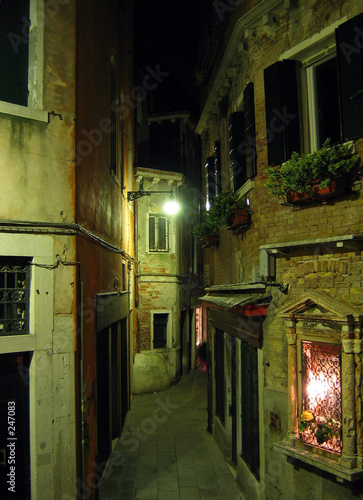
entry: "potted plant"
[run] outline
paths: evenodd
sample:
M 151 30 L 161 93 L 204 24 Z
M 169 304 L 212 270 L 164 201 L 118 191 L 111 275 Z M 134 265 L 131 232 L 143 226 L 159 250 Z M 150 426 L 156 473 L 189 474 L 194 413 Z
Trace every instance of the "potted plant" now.
M 228 229 L 236 229 L 241 226 L 249 224 L 250 220 L 250 211 L 245 198 L 238 198 L 236 194 L 230 191 L 223 191 L 212 200 L 210 209 L 208 213 L 208 218 L 216 227 L 224 226 Z
M 210 222 L 208 221 L 204 221 L 199 224 L 195 225 L 192 230 L 192 232 L 197 238 L 203 242 L 203 247 L 208 247 L 217 246 L 219 241 L 219 229 Z
M 297 152 L 293 152 L 290 159 L 280 166 L 267 167 L 268 182 L 264 183 L 270 193 L 276 196 L 281 197 L 289 204 L 310 202 L 316 199 L 327 198 L 346 193 L 348 173 L 354 179 L 358 169 L 359 161 L 357 154 L 352 151 L 352 144 L 330 144 L 330 139 L 327 139 L 321 148 L 314 153 L 301 155 Z

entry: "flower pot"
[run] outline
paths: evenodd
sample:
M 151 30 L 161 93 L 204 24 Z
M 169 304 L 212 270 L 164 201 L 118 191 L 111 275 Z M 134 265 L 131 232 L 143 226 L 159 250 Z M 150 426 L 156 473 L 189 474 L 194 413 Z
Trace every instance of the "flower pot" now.
M 203 239 L 203 243 L 202 248 L 204 248 L 217 247 L 219 243 L 219 236 L 207 236 Z
M 238 229 L 245 226 L 249 225 L 251 221 L 250 213 L 248 208 L 244 208 L 242 209 L 236 209 L 231 216 L 228 221 L 228 225 L 226 229 L 231 230 Z
M 286 198 L 288 203 L 295 205 L 300 205 L 313 202 L 315 201 L 324 200 L 342 195 L 346 193 L 347 182 L 345 178 L 342 177 L 338 179 L 332 181 L 324 188 L 320 190 L 319 185 L 320 181 L 314 181 L 312 184 L 312 194 L 306 193 L 299 193 L 295 191 L 288 193 Z

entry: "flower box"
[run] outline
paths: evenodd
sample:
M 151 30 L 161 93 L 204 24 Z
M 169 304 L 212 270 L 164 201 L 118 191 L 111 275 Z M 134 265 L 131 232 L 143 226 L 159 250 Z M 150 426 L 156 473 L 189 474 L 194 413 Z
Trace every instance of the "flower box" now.
M 235 209 L 231 216 L 229 217 L 228 222 L 228 226 L 225 228 L 228 230 L 234 230 L 249 225 L 251 221 L 251 214 L 248 208 L 244 208 L 242 209 Z
M 219 236 L 214 236 L 210 235 L 212 236 L 207 236 L 203 238 L 203 243 L 202 248 L 206 248 L 217 247 L 219 244 Z
M 312 194 L 306 193 L 300 193 L 293 191 L 287 194 L 286 199 L 288 204 L 296 205 L 300 205 L 310 203 L 315 201 L 324 200 L 332 198 L 346 194 L 347 182 L 344 177 L 339 178 L 339 179 L 331 181 L 325 188 L 319 188 L 320 181 L 316 181 L 312 183 Z

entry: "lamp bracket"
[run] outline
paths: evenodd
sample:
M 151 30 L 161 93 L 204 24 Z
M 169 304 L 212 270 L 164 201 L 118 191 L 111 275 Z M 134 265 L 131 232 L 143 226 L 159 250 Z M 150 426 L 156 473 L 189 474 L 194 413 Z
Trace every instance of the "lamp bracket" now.
M 164 194 L 169 193 L 167 194 L 173 195 L 173 190 L 161 191 L 156 190 L 150 191 L 146 191 L 140 190 L 138 191 L 128 191 L 127 195 L 127 199 L 128 201 L 132 201 L 136 200 L 145 196 L 149 196 L 152 194 Z

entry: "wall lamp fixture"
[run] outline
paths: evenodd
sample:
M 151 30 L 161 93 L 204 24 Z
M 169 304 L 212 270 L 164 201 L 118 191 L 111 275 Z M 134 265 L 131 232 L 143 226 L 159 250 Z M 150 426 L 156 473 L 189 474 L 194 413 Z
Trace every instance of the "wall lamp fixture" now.
M 167 214 L 172 215 L 176 214 L 179 211 L 180 207 L 175 199 L 173 194 L 173 190 L 167 191 L 146 191 L 140 190 L 138 191 L 129 191 L 127 195 L 128 201 L 132 201 L 136 200 L 145 196 L 149 196 L 153 194 L 163 194 L 170 193 L 169 199 L 165 203 L 163 207 L 164 210 Z

